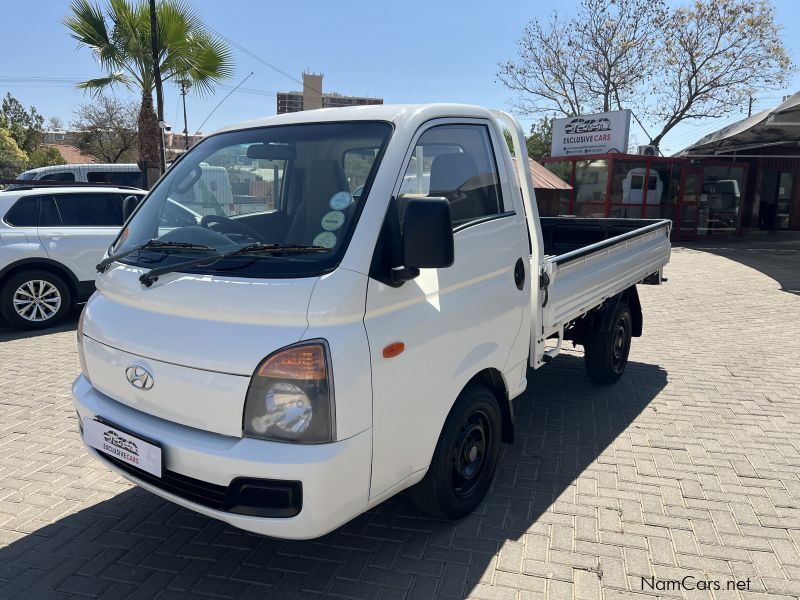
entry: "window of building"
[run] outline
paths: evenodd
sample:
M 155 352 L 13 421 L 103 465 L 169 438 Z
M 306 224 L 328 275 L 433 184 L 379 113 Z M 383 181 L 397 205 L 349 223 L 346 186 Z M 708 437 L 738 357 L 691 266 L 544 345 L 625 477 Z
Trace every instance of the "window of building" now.
M 502 196 L 488 129 L 481 125 L 441 125 L 427 130 L 418 141 L 405 173 L 397 203 L 401 214 L 410 199 L 423 197 L 444 197 L 449 201 L 454 228 L 472 221 L 503 212 Z
M 663 186 L 656 173 L 647 174 L 647 163 L 643 161 L 623 160 L 614 160 L 612 176 L 609 216 L 617 218 L 641 218 L 646 194 L 650 198 L 658 198 L 663 192 Z
M 729 234 L 733 233 L 738 225 L 738 218 L 745 181 L 745 171 L 743 167 L 720 165 L 708 165 L 703 168 L 703 184 L 698 213 L 698 235 L 704 234 L 711 235 L 720 233 Z
M 675 220 L 676 208 L 680 186 L 680 182 L 683 166 L 679 163 L 654 161 L 650 163 L 650 184 L 647 195 L 644 216 L 651 219 L 657 218 Z
M 779 182 L 776 207 L 776 218 L 775 225 L 777 229 L 788 229 L 790 225 L 791 209 L 791 201 L 794 188 L 794 181 L 795 177 L 793 173 L 785 172 L 781 172 L 779 178 Z
M 608 161 L 604 159 L 598 160 L 580 160 L 575 162 L 575 202 L 574 211 L 576 215 L 591 217 L 604 217 L 606 212 L 605 202 L 608 179 Z

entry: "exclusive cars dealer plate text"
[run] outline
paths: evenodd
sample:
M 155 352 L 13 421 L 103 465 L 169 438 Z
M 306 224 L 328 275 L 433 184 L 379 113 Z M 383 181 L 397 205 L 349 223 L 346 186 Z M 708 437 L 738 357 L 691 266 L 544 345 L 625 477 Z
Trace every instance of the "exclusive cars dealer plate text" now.
M 115 458 L 158 477 L 162 476 L 162 465 L 161 448 L 154 444 L 147 442 L 128 433 L 90 418 L 86 417 L 83 421 L 83 433 L 86 444 L 105 454 Z

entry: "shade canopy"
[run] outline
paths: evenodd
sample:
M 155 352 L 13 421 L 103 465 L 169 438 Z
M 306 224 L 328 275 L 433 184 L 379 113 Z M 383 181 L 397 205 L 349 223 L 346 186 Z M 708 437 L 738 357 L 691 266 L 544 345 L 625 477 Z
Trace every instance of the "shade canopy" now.
M 528 162 L 535 189 L 544 189 L 571 190 L 572 186 L 565 182 L 557 175 L 548 170 L 547 168 L 535 161 L 529 158 Z M 515 169 L 516 167 L 516 158 L 513 158 Z
M 758 113 L 705 136 L 676 155 L 687 156 L 702 154 L 722 154 L 769 146 L 800 146 L 800 92 L 797 92 L 775 107 Z

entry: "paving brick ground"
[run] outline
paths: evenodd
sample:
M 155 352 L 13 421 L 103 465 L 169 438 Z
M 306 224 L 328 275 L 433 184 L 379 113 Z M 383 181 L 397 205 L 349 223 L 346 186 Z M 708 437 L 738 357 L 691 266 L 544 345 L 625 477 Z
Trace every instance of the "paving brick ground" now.
M 636 340 L 625 379 L 606 389 L 590 384 L 577 351 L 571 351 L 530 377 L 529 390 L 515 402 L 518 440 L 506 449 L 492 490 L 479 512 L 457 524 L 423 519 L 402 494 L 319 541 L 285 542 L 247 534 L 174 506 L 133 487 L 84 454 L 67 390 L 78 369 L 74 345 L 74 320 L 60 331 L 33 336 L 0 331 L 0 598 L 317 598 L 325 596 L 356 598 L 623 598 L 643 593 L 642 577 L 665 581 L 692 575 L 695 581 L 750 581 L 750 591 L 643 591 L 653 596 L 703 598 L 793 598 L 800 595 L 800 294 L 800 244 L 760 240 L 675 249 L 666 286 L 642 288 L 646 335 Z

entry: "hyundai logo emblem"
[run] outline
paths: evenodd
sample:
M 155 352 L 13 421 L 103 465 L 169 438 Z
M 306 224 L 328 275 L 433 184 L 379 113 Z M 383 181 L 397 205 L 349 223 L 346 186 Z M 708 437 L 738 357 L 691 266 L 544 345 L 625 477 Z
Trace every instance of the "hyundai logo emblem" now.
M 151 373 L 144 367 L 136 365 L 131 365 L 126 370 L 126 377 L 128 381 L 133 387 L 146 391 L 151 389 L 154 384 L 154 379 Z

